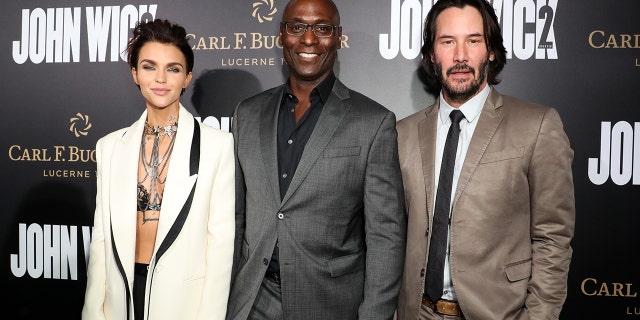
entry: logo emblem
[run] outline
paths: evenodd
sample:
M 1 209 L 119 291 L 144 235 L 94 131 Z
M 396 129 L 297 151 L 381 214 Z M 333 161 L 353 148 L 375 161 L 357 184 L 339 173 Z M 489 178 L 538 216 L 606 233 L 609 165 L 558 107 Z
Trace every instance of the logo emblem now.
M 259 23 L 263 23 L 266 21 L 273 21 L 273 15 L 278 11 L 274 4 L 274 0 L 261 0 L 253 3 L 253 9 L 252 16 L 257 19 Z M 261 13 L 262 7 L 269 12 L 265 14 Z
M 70 125 L 69 130 L 74 133 L 76 137 L 84 136 L 88 136 L 88 130 L 93 126 L 89 121 L 89 115 L 82 115 L 81 113 L 77 113 L 76 116 L 70 119 Z

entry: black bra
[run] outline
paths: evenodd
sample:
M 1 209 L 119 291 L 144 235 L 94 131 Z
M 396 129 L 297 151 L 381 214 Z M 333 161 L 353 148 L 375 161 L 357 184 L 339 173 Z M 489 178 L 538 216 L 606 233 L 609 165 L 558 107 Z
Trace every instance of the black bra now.
M 161 199 L 159 204 L 153 208 L 149 208 L 149 201 L 150 195 L 147 189 L 142 184 L 138 184 L 137 191 L 137 211 L 139 211 L 143 212 L 149 210 L 155 210 L 160 211 L 161 207 Z

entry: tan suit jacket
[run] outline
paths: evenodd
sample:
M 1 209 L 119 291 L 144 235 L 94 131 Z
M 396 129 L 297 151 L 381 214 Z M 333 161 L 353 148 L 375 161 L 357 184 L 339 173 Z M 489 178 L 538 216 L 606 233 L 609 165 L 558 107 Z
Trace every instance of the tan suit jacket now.
M 554 109 L 540 106 L 500 94 L 493 87 L 480 115 L 462 168 L 452 208 L 450 256 L 451 275 L 460 306 L 467 319 L 557 319 L 566 296 L 569 265 L 572 253 L 570 242 L 573 236 L 575 215 L 573 182 L 571 168 L 573 153 L 558 114 Z M 439 101 L 433 105 L 398 122 L 399 153 L 408 215 L 408 239 L 404 272 L 398 308 L 398 319 L 418 319 L 425 279 L 430 229 L 434 204 L 434 160 Z
M 179 116 L 179 127 L 167 175 L 154 253 L 149 268 L 145 301 L 145 319 L 224 319 L 231 275 L 235 223 L 234 214 L 235 201 L 233 143 L 231 134 L 201 125 L 200 165 L 198 174 L 190 176 L 189 169 L 190 150 L 194 127 L 193 116 L 181 106 Z M 88 281 L 82 319 L 126 319 L 127 309 L 125 282 L 133 289 L 136 231 L 136 197 L 139 150 L 147 111 L 130 127 L 119 130 L 106 136 L 98 141 L 96 151 L 98 170 L 96 208 L 88 271 Z M 181 231 L 166 252 L 157 260 L 158 248 L 168 234 L 197 180 L 197 185 L 189 213 Z M 113 236 L 118 255 L 126 274 L 125 280 L 119 272 L 111 240 L 110 222 L 113 226 Z

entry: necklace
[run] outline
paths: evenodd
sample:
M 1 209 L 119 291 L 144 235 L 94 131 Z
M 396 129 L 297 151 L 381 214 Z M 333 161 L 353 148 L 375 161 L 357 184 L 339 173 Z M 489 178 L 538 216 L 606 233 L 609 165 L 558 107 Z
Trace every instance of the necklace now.
M 146 121 L 145 120 L 144 133 L 146 135 L 152 135 L 161 136 L 166 135 L 170 137 L 177 132 L 177 127 L 178 123 L 176 122 L 171 123 L 166 126 L 153 126 L 153 127 Z
M 138 183 L 138 211 L 141 211 L 143 215 L 143 224 L 149 221 L 156 221 L 160 219 L 147 217 L 147 211 L 160 211 L 161 207 L 162 197 L 158 189 L 158 185 L 163 185 L 166 181 L 166 176 L 161 178 L 167 166 L 168 160 L 170 158 L 175 142 L 175 136 L 177 132 L 178 122 L 173 122 L 166 126 L 158 126 L 152 127 L 145 121 L 144 133 L 141 144 L 140 151 L 140 157 L 145 175 Z M 166 150 L 160 158 L 160 141 L 163 136 L 167 136 L 170 140 Z M 153 139 L 151 154 L 147 155 L 146 151 L 147 141 Z M 148 191 L 143 184 L 148 180 L 150 187 Z

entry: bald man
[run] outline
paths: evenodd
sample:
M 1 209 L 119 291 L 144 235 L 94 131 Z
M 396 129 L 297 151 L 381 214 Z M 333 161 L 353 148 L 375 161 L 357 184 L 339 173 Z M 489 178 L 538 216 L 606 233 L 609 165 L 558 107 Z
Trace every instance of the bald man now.
M 287 83 L 241 102 L 235 111 L 233 129 L 236 146 L 237 166 L 236 249 L 233 284 L 229 302 L 227 319 L 341 319 L 391 319 L 395 310 L 403 264 L 406 229 L 402 183 L 398 157 L 394 114 L 369 98 L 349 89 L 335 77 L 333 67 L 342 36 L 339 13 L 334 3 L 328 0 L 298 0 L 287 3 L 279 33 L 289 74 Z

